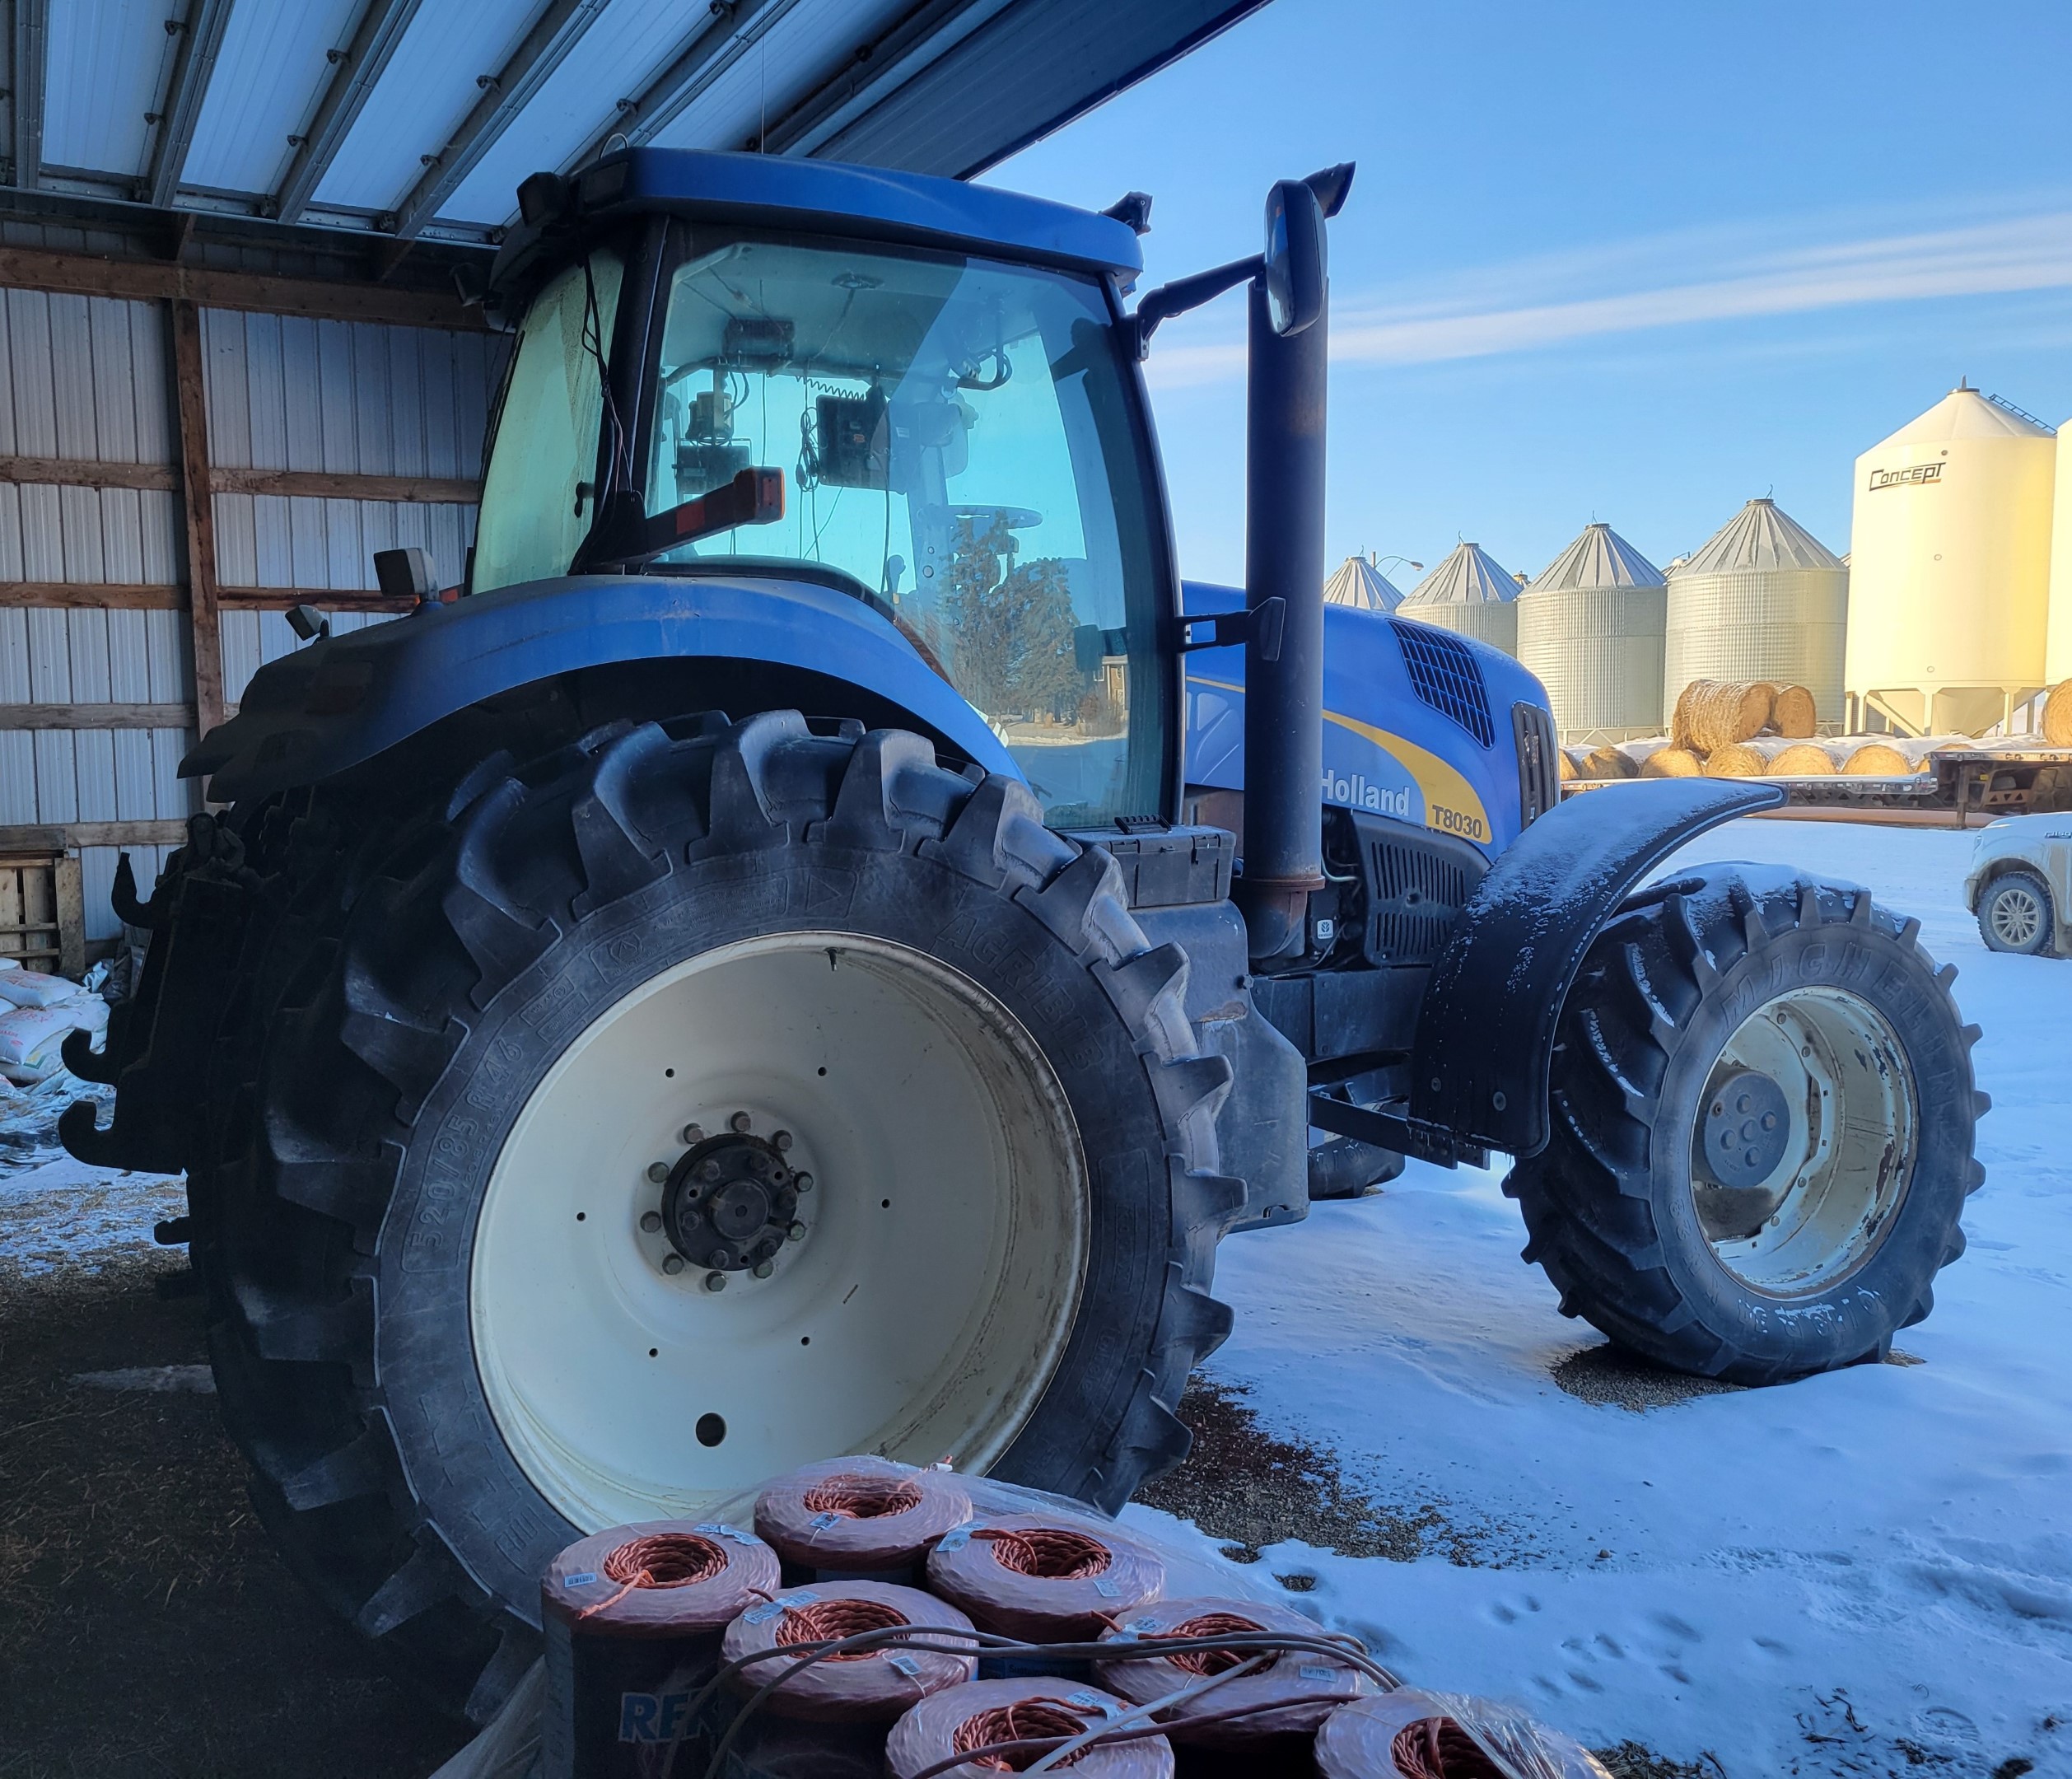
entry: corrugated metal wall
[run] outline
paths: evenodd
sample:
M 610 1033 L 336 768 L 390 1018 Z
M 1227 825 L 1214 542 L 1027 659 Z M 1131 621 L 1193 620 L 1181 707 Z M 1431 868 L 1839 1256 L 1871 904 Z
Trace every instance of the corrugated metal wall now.
M 486 418 L 506 347 L 495 335 L 204 310 L 204 375 L 212 465 L 223 467 L 476 479 Z M 2 289 L 0 298 L 0 455 L 173 468 L 178 459 L 165 308 L 160 304 Z M 219 585 L 333 591 L 373 588 L 372 553 L 402 544 L 427 548 L 446 582 L 460 579 L 475 522 L 472 506 L 214 494 Z M 178 610 L 53 608 L 0 605 L 0 704 L 189 703 L 194 698 L 186 614 Z M 179 819 L 198 807 L 198 787 L 177 777 L 177 764 L 194 739 L 189 729 L 8 729 L 0 712 L 0 824 Z M 178 493 L 0 482 L 0 581 L 172 586 L 187 579 Z M 235 609 L 221 614 L 225 698 L 233 706 L 259 665 L 299 646 L 281 614 Z M 118 850 L 82 848 L 89 940 L 112 936 L 117 927 L 107 902 Z M 169 849 L 132 847 L 141 884 L 148 885 Z M 340 633 L 383 618 L 347 611 L 332 619 Z

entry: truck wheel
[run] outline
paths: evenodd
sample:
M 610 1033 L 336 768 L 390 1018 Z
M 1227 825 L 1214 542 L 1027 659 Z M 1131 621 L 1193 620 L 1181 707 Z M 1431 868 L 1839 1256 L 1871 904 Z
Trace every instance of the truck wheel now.
M 2054 915 L 2050 890 L 2041 878 L 2028 871 L 2011 871 L 1994 879 L 1980 899 L 1977 917 L 1981 938 L 1990 950 L 2034 955 L 2046 951 L 2051 945 Z
M 294 899 L 315 940 L 208 1118 L 243 1133 L 201 1182 L 219 1393 L 270 1526 L 319 1591 L 478 1718 L 492 1707 L 535 1651 L 539 1577 L 549 1555 L 579 1535 L 623 1521 L 745 1509 L 744 1492 L 776 1471 L 853 1450 L 985 1472 L 1115 1507 L 1188 1446 L 1174 1410 L 1191 1368 L 1228 1330 L 1229 1311 L 1208 1295 L 1216 1239 L 1243 1205 L 1242 1184 L 1217 1176 L 1213 1121 L 1229 1065 L 1198 1052 L 1184 1009 L 1185 955 L 1145 943 L 1112 858 L 1050 833 L 1024 786 L 946 770 L 917 735 L 817 725 L 790 713 L 611 727 L 523 768 L 485 770 L 441 815 L 398 830 Z
M 1984 1172 L 1972 1157 L 1976 1122 L 1989 1102 L 1975 1088 L 1969 1052 L 1979 1033 L 1963 1025 L 1948 988 L 1954 968 L 1937 969 L 1915 941 L 1919 925 L 1877 909 L 1869 891 L 1742 865 L 1714 869 L 1640 894 L 1595 939 L 1560 1020 L 1552 1069 L 1551 1142 L 1513 1170 L 1505 1189 L 1519 1200 L 1530 1238 L 1524 1257 L 1542 1265 L 1561 1293 L 1561 1306 L 1628 1347 L 1675 1369 L 1755 1384 L 1885 1355 L 1894 1333 L 1930 1313 L 1933 1275 L 1963 1251 L 1959 1214 Z

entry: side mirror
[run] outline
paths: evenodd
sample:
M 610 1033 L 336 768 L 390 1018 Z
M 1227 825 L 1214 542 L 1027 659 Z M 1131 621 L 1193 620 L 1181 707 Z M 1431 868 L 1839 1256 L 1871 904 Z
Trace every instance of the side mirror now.
M 1323 209 L 1314 189 L 1304 180 L 1286 180 L 1276 183 L 1270 191 L 1266 213 L 1265 279 L 1272 325 L 1276 334 L 1284 338 L 1300 334 L 1313 325 L 1324 311 L 1327 278 L 1326 236 Z

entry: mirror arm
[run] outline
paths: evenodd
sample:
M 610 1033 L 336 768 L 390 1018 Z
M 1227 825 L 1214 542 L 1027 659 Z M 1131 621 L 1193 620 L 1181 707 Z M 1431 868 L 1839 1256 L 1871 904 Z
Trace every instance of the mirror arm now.
M 1147 357 L 1151 334 L 1164 320 L 1196 308 L 1236 286 L 1261 275 L 1264 268 L 1263 255 L 1254 255 L 1164 284 L 1149 292 L 1125 324 L 1139 361 Z
M 1324 217 L 1328 220 L 1337 216 L 1346 201 L 1356 170 L 1356 163 L 1346 162 L 1310 174 L 1303 181 L 1316 196 Z

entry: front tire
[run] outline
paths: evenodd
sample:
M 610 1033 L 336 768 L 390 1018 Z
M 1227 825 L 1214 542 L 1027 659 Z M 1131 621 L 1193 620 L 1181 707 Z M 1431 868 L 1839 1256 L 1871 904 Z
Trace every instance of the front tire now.
M 1895 1332 L 1930 1313 L 1934 1273 L 1963 1252 L 1961 1209 L 1984 1175 L 1973 1157 L 1976 1120 L 1989 1103 L 1975 1088 L 1969 1053 L 1978 1030 L 1963 1025 L 1948 990 L 1954 969 L 1938 970 L 1915 940 L 1919 927 L 1875 908 L 1869 891 L 1751 866 L 1716 867 L 1633 897 L 1594 941 L 1560 1020 L 1552 1069 L 1550 1142 L 1514 1169 L 1505 1189 L 1519 1200 L 1530 1238 L 1524 1257 L 1542 1265 L 1561 1294 L 1561 1305 L 1629 1348 L 1673 1368 L 1743 1384 L 1763 1384 L 1887 1354 Z
M 2049 889 L 2042 878 L 2029 871 L 2016 870 L 2003 873 L 1992 880 L 1979 900 L 1977 918 L 1982 941 L 1990 950 L 2032 956 L 2048 952 L 2053 943 L 2055 911 Z
M 326 883 L 298 888 L 300 967 L 262 964 L 252 980 L 285 983 L 247 1049 L 252 1079 L 221 1081 L 208 1123 L 228 1132 L 218 1166 L 198 1169 L 219 1392 L 271 1529 L 318 1591 L 476 1717 L 492 1709 L 534 1649 L 539 1574 L 554 1550 L 610 1523 L 695 1513 L 777 1470 L 857 1448 L 975 1468 L 1114 1506 L 1188 1448 L 1174 1410 L 1189 1370 L 1228 1331 L 1229 1312 L 1208 1295 L 1216 1239 L 1243 1204 L 1242 1184 L 1216 1175 L 1213 1119 L 1229 1066 L 1198 1051 L 1183 1009 L 1185 955 L 1144 941 L 1112 859 L 1051 833 L 1024 787 L 946 770 L 922 738 L 775 715 L 612 727 L 527 766 L 478 772 L 445 812 L 346 847 Z

